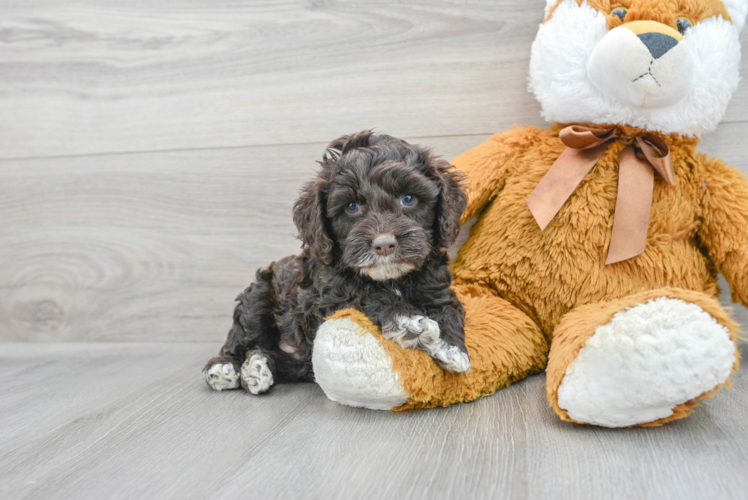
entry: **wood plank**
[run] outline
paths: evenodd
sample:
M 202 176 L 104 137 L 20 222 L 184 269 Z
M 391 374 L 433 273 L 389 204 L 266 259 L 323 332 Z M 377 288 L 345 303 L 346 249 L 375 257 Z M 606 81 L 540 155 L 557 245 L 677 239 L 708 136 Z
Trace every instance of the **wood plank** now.
M 503 129 L 515 121 L 539 121 L 538 106 L 526 92 L 526 75 L 530 44 L 543 12 L 543 0 L 480 1 L 450 0 L 442 2 L 357 1 L 326 3 L 291 0 L 240 2 L 221 0 L 204 4 L 183 1 L 167 4 L 162 2 L 90 0 L 62 6 L 55 1 L 2 2 L 0 53 L 0 157 L 6 158 L 318 142 L 326 141 L 343 131 L 377 127 L 401 136 L 474 134 Z
M 689 418 L 660 428 L 611 430 L 559 422 L 545 402 L 544 377 L 540 374 L 479 401 L 446 409 L 392 413 L 353 409 L 329 402 L 315 384 L 280 385 L 264 396 L 254 397 L 240 391 L 212 393 L 198 376 L 203 361 L 212 355 L 218 344 L 69 344 L 0 344 L 0 383 L 5 389 L 0 397 L 0 495 L 4 498 L 234 498 L 246 496 L 269 498 L 628 498 L 741 498 L 748 487 L 745 465 L 748 460 L 748 432 L 743 424 L 748 416 L 748 378 L 744 369 L 735 374 L 733 390 L 720 392 Z
M 544 0 L 507 0 L 383 1 L 312 2 L 289 0 L 242 2 L 218 0 L 209 3 L 91 0 L 62 5 L 54 0 L 1 1 L 0 12 L 0 158 L 13 158 L 327 141 L 341 131 L 377 127 L 401 136 L 485 134 L 507 128 L 514 122 L 540 124 L 539 106 L 526 87 L 530 47 L 543 13 Z M 748 104 L 748 89 L 742 84 L 725 117 L 726 122 L 744 121 Z M 748 71 L 744 54 L 743 75 Z

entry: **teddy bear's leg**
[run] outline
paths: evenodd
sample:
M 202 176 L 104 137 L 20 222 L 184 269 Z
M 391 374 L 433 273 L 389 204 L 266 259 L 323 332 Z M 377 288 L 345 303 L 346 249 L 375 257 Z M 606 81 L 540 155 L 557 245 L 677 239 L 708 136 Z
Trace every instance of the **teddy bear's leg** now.
M 404 349 L 393 342 L 382 337 L 377 326 L 370 322 L 363 313 L 353 310 L 340 311 L 320 327 L 315 340 L 313 354 L 313 367 L 316 381 L 330 399 L 347 405 L 375 409 L 393 409 L 397 410 L 443 406 L 472 400 L 484 396 L 540 370 L 545 366 L 548 349 L 546 340 L 537 325 L 525 314 L 508 302 L 497 297 L 487 290 L 471 285 L 454 288 L 466 308 L 466 343 L 472 366 L 469 372 L 460 374 L 443 371 L 423 350 Z
M 683 289 L 666 288 L 636 294 L 612 301 L 595 303 L 579 307 L 566 314 L 553 334 L 547 370 L 547 392 L 550 404 L 563 420 L 613 427 L 660 425 L 668 421 L 689 416 L 696 401 L 708 397 L 725 383 L 739 363 L 735 343 L 738 328 L 716 300 L 702 293 Z

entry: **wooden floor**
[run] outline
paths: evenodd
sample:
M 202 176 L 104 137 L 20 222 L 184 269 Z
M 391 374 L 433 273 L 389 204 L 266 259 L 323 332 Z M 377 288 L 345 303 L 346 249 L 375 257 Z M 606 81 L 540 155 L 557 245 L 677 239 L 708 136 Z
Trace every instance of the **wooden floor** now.
M 545 0 L 203 0 L 78 0 L 0 0 L 0 498 L 389 498 L 746 498 L 748 490 L 748 374 L 738 371 L 733 390 L 721 392 L 690 418 L 659 429 L 614 431 L 563 424 L 547 409 L 541 374 L 475 403 L 444 409 L 395 414 L 356 410 L 331 403 L 315 385 L 280 386 L 264 397 L 208 391 L 199 370 L 217 350 L 229 327 L 234 296 L 251 282 L 257 267 L 299 250 L 290 211 L 299 186 L 311 176 L 326 144 L 337 136 L 371 127 L 433 148 L 449 159 L 519 122 L 543 126 L 538 103 L 526 90 L 530 46 L 542 17 Z M 701 149 L 748 172 L 748 84 L 748 51 L 743 50 L 742 82 L 717 130 L 703 138 Z M 748 327 L 748 310 L 736 305 L 735 317 Z M 722 281 L 723 301 L 730 303 L 728 286 Z
M 564 423 L 556 418 L 544 400 L 544 377 L 540 374 L 479 401 L 446 409 L 392 413 L 349 408 L 330 402 L 314 384 L 281 385 L 259 398 L 238 390 L 218 394 L 208 389 L 196 369 L 220 347 L 209 343 L 78 343 L 72 344 L 0 345 L 0 499 L 93 498 L 186 498 L 435 499 L 553 498 L 558 499 L 691 499 L 746 498 L 748 483 L 748 372 L 737 372 L 732 390 L 719 393 L 689 418 L 658 429 L 607 430 Z

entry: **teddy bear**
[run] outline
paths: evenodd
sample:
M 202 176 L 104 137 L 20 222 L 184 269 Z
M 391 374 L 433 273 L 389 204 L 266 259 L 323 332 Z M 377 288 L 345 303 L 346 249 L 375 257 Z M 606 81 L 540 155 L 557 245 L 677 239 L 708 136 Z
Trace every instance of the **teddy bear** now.
M 466 343 L 473 367 L 465 374 L 445 373 L 422 352 L 404 349 L 383 338 L 376 326 L 357 310 L 340 310 L 320 327 L 314 344 L 313 364 L 316 380 L 330 399 L 351 406 L 391 410 L 438 407 L 474 400 L 545 369 L 548 404 L 562 420 L 608 427 L 655 426 L 690 415 L 696 405 L 725 385 L 738 366 L 738 327 L 718 300 L 717 272 L 726 276 L 734 300 L 748 306 L 748 182 L 741 172 L 696 150 L 701 135 L 717 126 L 739 81 L 740 35 L 748 10 L 748 0 L 549 0 L 531 52 L 530 86 L 550 127 L 517 126 L 460 155 L 451 162 L 468 176 L 468 204 L 462 221 L 478 217 L 452 266 L 453 288 L 465 306 Z

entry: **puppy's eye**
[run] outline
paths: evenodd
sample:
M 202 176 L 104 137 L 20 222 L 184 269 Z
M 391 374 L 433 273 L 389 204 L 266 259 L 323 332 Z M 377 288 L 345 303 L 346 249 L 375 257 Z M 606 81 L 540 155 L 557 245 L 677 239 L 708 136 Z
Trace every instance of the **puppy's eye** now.
M 628 9 L 624 7 L 617 7 L 612 10 L 610 14 L 611 16 L 620 18 L 623 21 L 628 11 Z
M 411 207 L 415 205 L 417 201 L 417 200 L 414 196 L 410 195 L 406 195 L 400 198 L 400 204 L 406 207 Z
M 693 25 L 692 21 L 686 18 L 678 18 L 676 21 L 678 30 L 681 34 L 685 34 L 686 31 L 692 27 L 693 27 Z
M 345 208 L 346 212 L 352 214 L 358 213 L 360 211 L 360 207 L 358 203 L 353 202 L 348 204 Z

